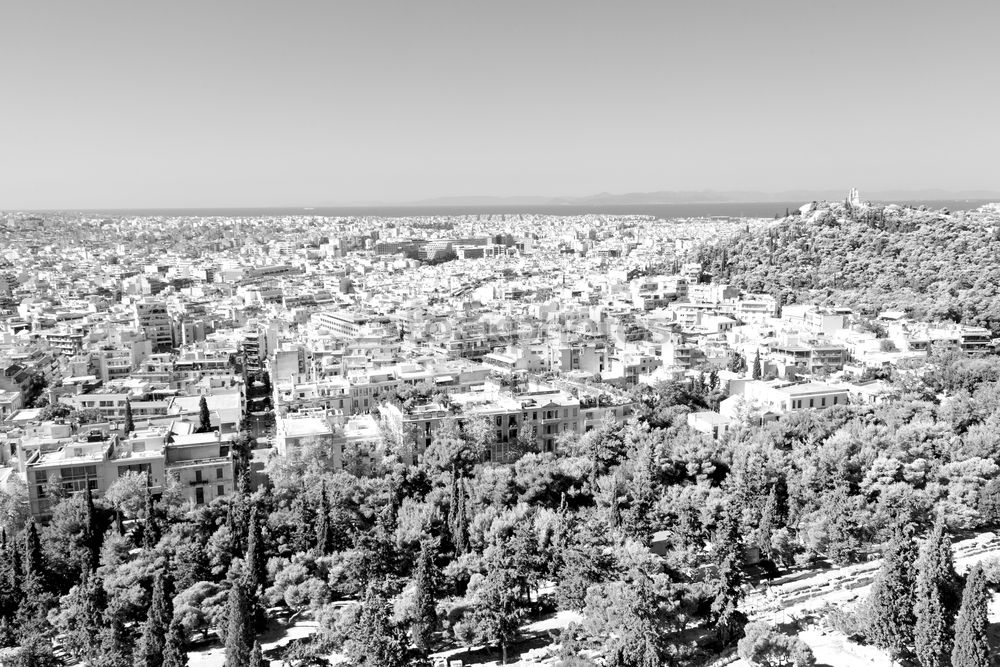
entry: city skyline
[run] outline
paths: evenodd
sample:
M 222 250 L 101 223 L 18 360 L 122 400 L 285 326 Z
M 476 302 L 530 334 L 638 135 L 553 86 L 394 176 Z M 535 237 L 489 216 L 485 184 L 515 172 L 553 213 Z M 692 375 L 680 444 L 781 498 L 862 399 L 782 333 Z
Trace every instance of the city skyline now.
M 271 2 L 174 3 L 153 7 L 113 2 L 12 4 L 1 49 L 0 83 L 7 101 L 0 137 L 0 209 L 360 205 L 405 203 L 444 197 L 583 197 L 602 193 L 702 190 L 924 190 L 997 190 L 1000 137 L 991 126 L 1000 112 L 996 44 L 989 32 L 1000 12 L 991 2 L 910 3 L 906 9 L 855 2 L 823 7 L 790 2 L 693 4 L 632 2 L 623 5 L 532 3 L 296 3 L 294 11 Z

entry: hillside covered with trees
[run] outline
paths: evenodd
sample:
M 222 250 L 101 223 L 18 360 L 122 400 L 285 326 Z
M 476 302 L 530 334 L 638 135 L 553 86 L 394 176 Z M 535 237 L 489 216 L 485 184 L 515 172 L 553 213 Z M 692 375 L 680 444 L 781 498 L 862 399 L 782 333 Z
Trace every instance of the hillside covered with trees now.
M 599 656 L 618 666 L 698 664 L 737 644 L 747 619 L 740 607 L 747 590 L 781 569 L 823 561 L 835 564 L 861 561 L 886 549 L 914 563 L 921 540 L 996 526 L 1000 519 L 1000 362 L 945 356 L 923 372 L 899 371 L 893 379 L 901 399 L 876 406 L 844 406 L 789 416 L 763 428 L 746 424 L 719 442 L 688 430 L 685 417 L 707 397 L 666 385 L 641 390 L 639 419 L 564 437 L 558 453 L 528 453 L 512 466 L 482 462 L 482 428 L 452 424 L 441 430 L 417 465 L 405 465 L 392 454 L 398 443 L 386 441 L 387 457 L 369 476 L 338 471 L 323 448 L 307 446 L 269 464 L 269 481 L 255 491 L 243 460 L 239 493 L 192 510 L 168 487 L 158 499 L 149 494 L 141 474 L 124 478 L 100 500 L 84 492 L 64 496 L 45 527 L 6 512 L 0 557 L 0 644 L 25 647 L 33 665 L 50 664 L 52 638 L 67 656 L 91 665 L 177 667 L 194 643 L 218 635 L 231 665 L 257 664 L 256 632 L 304 615 L 318 620 L 319 632 L 286 648 L 281 658 L 291 665 L 324 664 L 322 656 L 340 652 L 353 665 L 424 665 L 435 650 L 486 645 L 499 660 L 517 653 L 523 623 L 556 610 L 577 612 L 582 620 L 557 635 L 565 665 L 594 665 Z M 898 632 L 910 632 L 928 602 L 906 564 L 904 581 L 887 582 L 914 602 L 901 622 L 877 613 L 899 607 L 878 597 L 872 618 L 855 619 L 859 634 L 903 657 Z M 791 650 L 768 629 L 753 625 L 747 651 Z M 955 619 L 962 590 L 961 578 L 947 575 L 947 619 Z M 759 549 L 764 561 L 749 566 L 747 549 Z
M 779 220 L 765 229 L 746 232 L 702 250 L 700 260 L 716 279 L 752 292 L 773 294 L 783 303 L 812 301 L 851 306 L 865 315 L 888 309 L 900 310 L 917 319 L 947 320 L 989 328 L 998 335 L 1000 328 L 1000 209 L 987 207 L 972 211 L 926 210 L 890 205 L 850 205 L 846 203 L 812 203 L 811 208 Z

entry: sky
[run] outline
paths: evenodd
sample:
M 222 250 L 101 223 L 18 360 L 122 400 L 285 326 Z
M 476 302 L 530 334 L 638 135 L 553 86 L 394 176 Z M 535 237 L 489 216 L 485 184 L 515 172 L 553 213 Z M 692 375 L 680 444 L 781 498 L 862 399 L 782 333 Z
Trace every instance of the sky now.
M 443 196 L 565 196 L 666 190 L 919 189 L 1000 189 L 1000 4 L 994 0 L 911 1 L 585 0 L 359 0 L 175 0 L 156 2 L 96 0 L 0 0 L 0 209 L 294 206 L 405 202 Z

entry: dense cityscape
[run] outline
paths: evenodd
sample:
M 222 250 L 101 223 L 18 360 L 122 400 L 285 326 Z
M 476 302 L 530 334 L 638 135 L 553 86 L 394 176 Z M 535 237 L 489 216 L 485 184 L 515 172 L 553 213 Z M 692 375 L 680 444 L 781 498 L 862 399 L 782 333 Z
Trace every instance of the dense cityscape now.
M 1000 39 L 1000 2 L 560 0 L 209 0 L 1 0 L 0 135 L 0 667 L 1000 667 Z
M 990 530 L 1000 522 L 1000 369 L 994 271 L 1000 210 L 994 204 L 967 211 L 865 203 L 854 190 L 841 202 L 814 202 L 775 219 L 712 218 L 663 220 L 643 215 L 481 215 L 392 218 L 123 216 L 61 213 L 2 214 L 0 381 L 0 636 L 2 664 L 176 665 L 428 665 L 513 664 L 592 665 L 813 664 L 834 655 L 913 662 L 926 667 L 988 664 L 987 613 L 1000 541 Z M 942 238 L 934 256 L 891 253 L 934 273 L 926 282 L 866 294 L 867 278 L 824 245 L 889 231 L 904 243 L 931 223 Z M 957 270 L 938 261 L 957 243 L 970 263 Z

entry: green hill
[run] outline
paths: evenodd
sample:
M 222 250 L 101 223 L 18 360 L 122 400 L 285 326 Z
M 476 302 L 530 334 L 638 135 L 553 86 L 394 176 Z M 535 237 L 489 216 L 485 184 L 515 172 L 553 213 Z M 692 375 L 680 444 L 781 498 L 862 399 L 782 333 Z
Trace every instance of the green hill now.
M 947 320 L 988 327 L 1000 335 L 1000 207 L 993 205 L 970 211 L 955 212 L 863 204 L 859 206 L 824 202 L 780 220 L 766 228 L 747 232 L 701 249 L 699 258 L 716 279 L 753 292 L 774 294 L 787 303 L 810 301 L 851 306 L 868 315 L 885 309 L 902 310 L 912 317 Z

